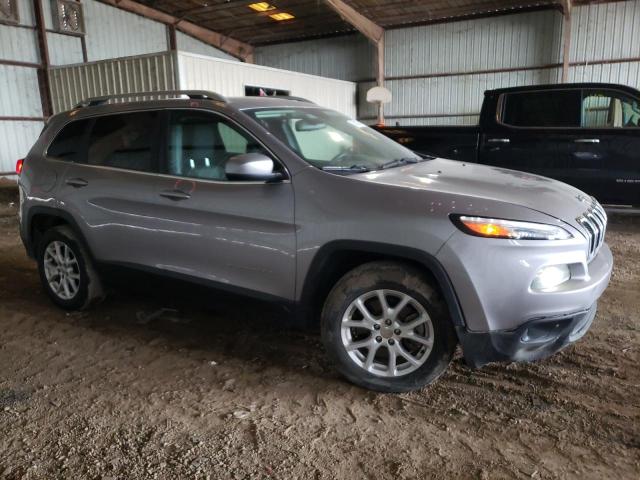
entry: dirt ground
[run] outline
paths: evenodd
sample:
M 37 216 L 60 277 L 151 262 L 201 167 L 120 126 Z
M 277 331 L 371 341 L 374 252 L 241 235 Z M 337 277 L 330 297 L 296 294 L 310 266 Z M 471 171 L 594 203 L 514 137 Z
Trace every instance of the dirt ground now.
M 15 204 L 5 188 L 0 195 L 0 479 L 332 479 L 393 479 L 520 478 L 639 479 L 640 471 L 640 219 L 612 219 L 607 237 L 617 261 L 612 282 L 601 301 L 595 324 L 582 341 L 547 360 L 533 364 L 492 365 L 473 372 L 458 359 L 437 383 L 414 394 L 378 395 L 346 384 L 326 362 L 317 336 L 285 327 L 282 312 L 263 304 L 168 285 L 146 285 L 131 277 L 120 282 L 127 285 L 89 313 L 68 314 L 52 306 L 41 288 L 34 263 L 26 257 L 18 236 Z

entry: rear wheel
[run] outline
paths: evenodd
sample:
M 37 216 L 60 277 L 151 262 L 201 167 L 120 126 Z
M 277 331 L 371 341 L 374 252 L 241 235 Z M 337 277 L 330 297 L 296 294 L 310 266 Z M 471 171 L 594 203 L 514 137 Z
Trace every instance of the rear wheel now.
M 445 371 L 453 356 L 456 344 L 456 338 L 444 301 L 419 270 L 412 266 L 394 262 L 373 262 L 358 267 L 345 275 L 335 286 L 327 298 L 322 315 L 322 336 L 327 351 L 341 373 L 352 382 L 363 387 L 384 392 L 398 392 L 414 390 L 432 382 Z
M 46 231 L 39 243 L 38 264 L 40 276 L 43 286 L 54 303 L 63 308 L 70 310 L 80 310 L 88 308 L 91 304 L 104 296 L 101 282 L 88 254 L 71 229 L 66 226 L 59 226 Z

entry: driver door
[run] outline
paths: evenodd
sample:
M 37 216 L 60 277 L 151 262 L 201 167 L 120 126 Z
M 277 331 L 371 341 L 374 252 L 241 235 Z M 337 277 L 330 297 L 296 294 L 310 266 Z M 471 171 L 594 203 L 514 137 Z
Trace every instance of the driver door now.
M 230 181 L 225 175 L 225 164 L 231 156 L 248 153 L 263 153 L 274 160 L 275 169 L 287 173 L 278 160 L 243 128 L 223 116 L 209 112 L 189 110 L 172 110 L 165 115 L 166 141 L 162 172 L 159 180 L 156 200 L 158 216 L 157 241 L 152 248 L 162 253 L 157 268 L 192 277 L 196 277 L 223 286 L 289 299 L 294 298 L 295 278 L 295 235 L 293 190 L 289 178 L 275 184 L 262 181 Z

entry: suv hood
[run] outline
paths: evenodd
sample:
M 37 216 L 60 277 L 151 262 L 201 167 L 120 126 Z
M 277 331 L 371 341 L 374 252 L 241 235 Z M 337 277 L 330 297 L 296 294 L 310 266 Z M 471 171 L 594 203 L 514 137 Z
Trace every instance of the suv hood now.
M 575 219 L 584 213 L 593 202 L 590 196 L 571 186 L 555 180 L 525 172 L 437 158 L 418 163 L 353 176 L 382 184 L 421 189 L 432 192 L 438 192 L 492 200 L 523 206 L 552 216 L 576 226 Z

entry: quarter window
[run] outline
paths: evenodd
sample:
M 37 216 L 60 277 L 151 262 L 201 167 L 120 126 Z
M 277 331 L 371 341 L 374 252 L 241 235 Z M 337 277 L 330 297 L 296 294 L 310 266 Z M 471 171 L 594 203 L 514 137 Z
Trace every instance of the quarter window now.
M 80 162 L 84 161 L 85 134 L 90 120 L 78 120 L 68 124 L 60 131 L 47 150 L 47 156 L 55 158 L 59 160 L 63 160 L 75 162 Z
M 617 92 L 605 91 L 601 92 L 595 91 L 588 91 L 584 93 L 582 103 L 582 126 L 586 128 L 621 128 L 636 127 L 640 126 L 640 108 L 637 100 Z
M 577 90 L 547 90 L 543 91 L 505 94 L 503 101 L 502 122 L 508 125 L 523 127 L 579 127 L 581 115 L 580 106 L 581 92 Z
M 186 111 L 175 111 L 170 113 L 170 123 L 167 153 L 167 173 L 172 175 L 221 181 L 226 181 L 225 169 L 227 161 L 234 156 L 249 153 L 261 153 L 268 156 L 266 150 L 251 137 L 229 122 L 215 115 L 198 112 Z
M 92 165 L 96 165 L 140 171 L 154 171 L 153 148 L 153 143 L 159 112 L 152 111 L 112 115 L 97 118 L 90 134 L 87 155 L 87 162 Z

